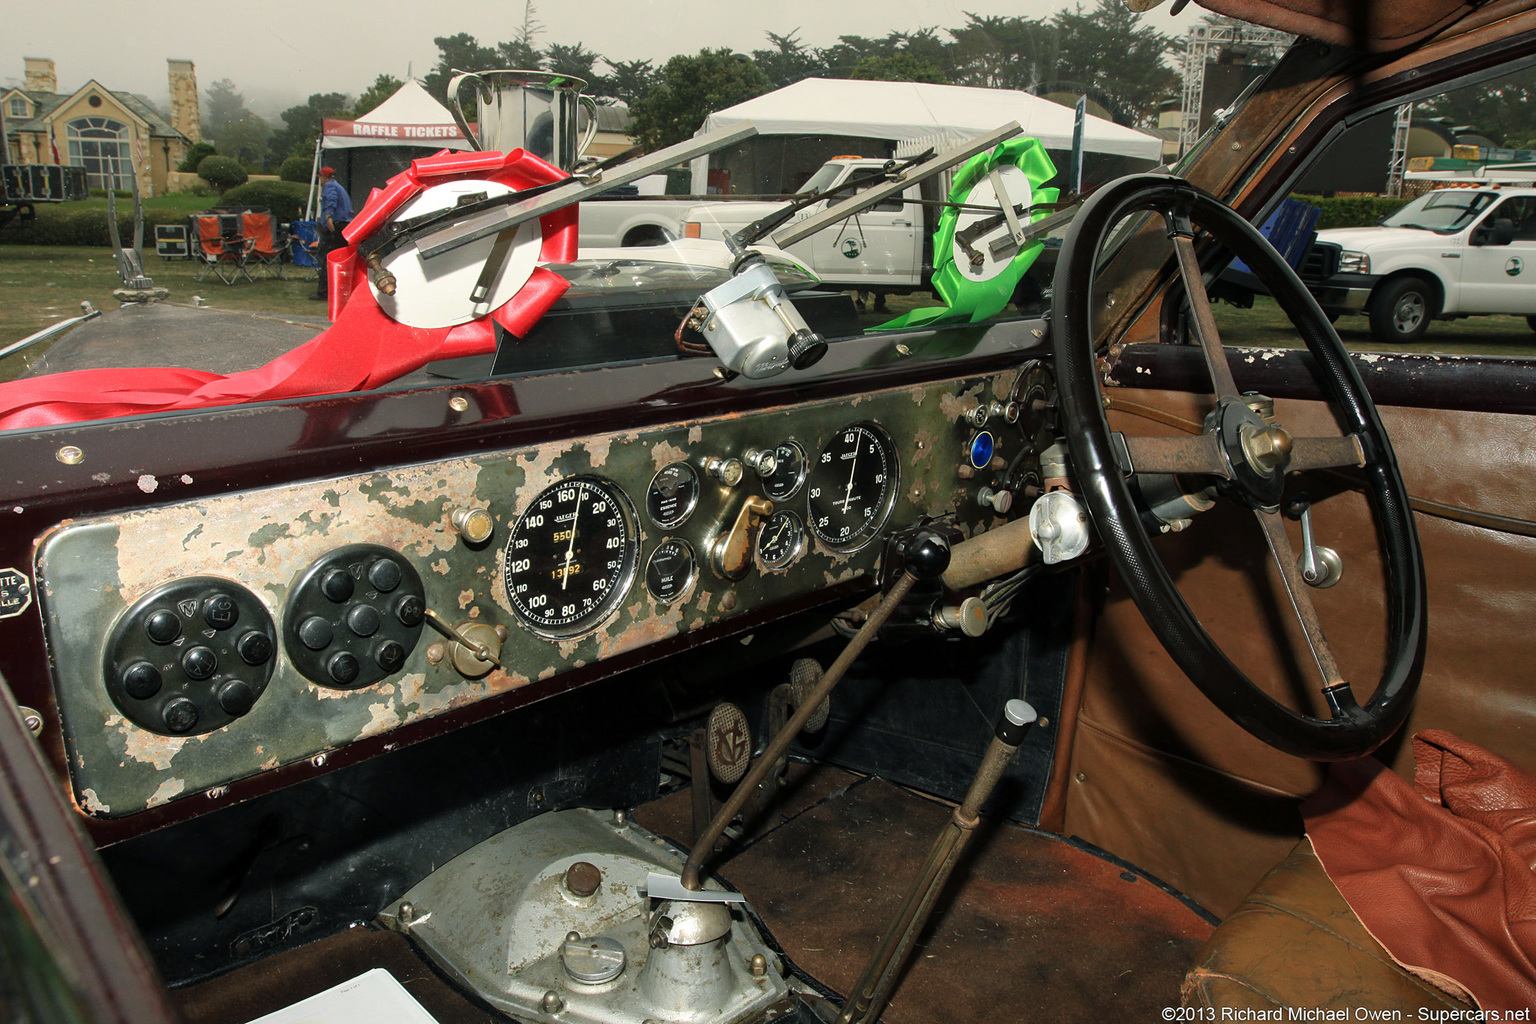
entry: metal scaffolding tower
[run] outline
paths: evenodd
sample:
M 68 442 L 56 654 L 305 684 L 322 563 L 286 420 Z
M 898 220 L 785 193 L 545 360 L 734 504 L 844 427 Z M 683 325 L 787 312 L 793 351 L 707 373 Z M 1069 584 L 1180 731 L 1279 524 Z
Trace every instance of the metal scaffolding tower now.
M 1278 60 L 1294 39 L 1290 34 L 1247 24 L 1196 24 L 1187 32 L 1182 81 L 1182 117 L 1179 139 L 1180 157 L 1192 147 L 1199 136 L 1206 66 L 1214 52 L 1219 54 L 1222 49 L 1239 46 L 1255 50 L 1273 62 Z
M 1407 145 L 1412 122 L 1412 102 L 1397 107 L 1395 113 L 1393 142 L 1389 163 L 1386 191 L 1387 197 L 1398 198 L 1402 195 L 1407 159 Z

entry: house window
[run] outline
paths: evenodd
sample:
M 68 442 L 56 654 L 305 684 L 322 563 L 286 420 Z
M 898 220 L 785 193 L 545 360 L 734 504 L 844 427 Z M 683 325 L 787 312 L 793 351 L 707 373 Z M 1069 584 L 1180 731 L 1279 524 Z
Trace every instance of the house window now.
M 8 116 L 18 118 L 24 118 L 28 116 L 27 106 L 27 102 L 24 98 L 17 96 L 12 96 L 8 102 Z
M 68 162 L 73 165 L 86 167 L 89 187 L 123 189 L 132 188 L 133 169 L 130 153 L 128 125 L 101 116 L 75 119 L 67 124 Z

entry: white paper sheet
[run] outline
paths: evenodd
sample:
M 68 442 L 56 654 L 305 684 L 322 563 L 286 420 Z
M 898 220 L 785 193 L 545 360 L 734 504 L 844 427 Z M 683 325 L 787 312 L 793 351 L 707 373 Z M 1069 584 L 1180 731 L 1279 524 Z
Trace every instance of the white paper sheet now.
M 364 1021 L 374 1024 L 439 1024 L 386 969 L 376 968 L 363 974 L 276 1012 L 261 1017 L 248 1024 L 357 1024 Z

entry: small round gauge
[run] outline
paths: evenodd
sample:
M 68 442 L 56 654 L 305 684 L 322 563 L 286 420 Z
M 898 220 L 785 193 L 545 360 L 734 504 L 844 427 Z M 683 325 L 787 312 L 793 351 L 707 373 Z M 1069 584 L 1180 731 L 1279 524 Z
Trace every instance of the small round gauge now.
M 638 570 L 639 546 L 636 518 L 627 497 L 614 483 L 592 475 L 567 478 L 541 492 L 513 526 L 504 553 L 504 581 L 513 612 L 522 623 L 538 634 L 564 639 L 588 632 L 605 620 L 623 600 Z
M 773 472 L 764 480 L 764 487 L 768 496 L 776 501 L 784 501 L 798 492 L 806 477 L 806 455 L 803 448 L 793 440 L 786 440 L 773 449 L 776 464 Z
M 655 599 L 666 604 L 676 603 L 686 597 L 698 575 L 697 561 L 692 546 L 684 539 L 673 537 L 662 542 L 652 553 L 646 564 L 645 579 L 647 588 Z
M 989 430 L 981 430 L 973 436 L 968 446 L 967 452 L 969 461 L 972 467 L 976 469 L 984 469 L 990 464 L 996 447 L 994 435 Z
M 646 499 L 647 511 L 654 523 L 664 529 L 672 529 L 682 524 L 690 515 L 698 501 L 700 489 L 697 473 L 688 463 L 679 461 L 668 464 L 656 473 L 649 486 Z
M 809 525 L 815 536 L 828 546 L 838 550 L 853 550 L 868 542 L 882 526 L 892 507 L 897 489 L 899 470 L 895 446 L 884 430 L 871 422 L 852 424 L 837 431 L 820 453 L 807 477 Z
M 771 570 L 784 568 L 796 560 L 804 549 L 805 539 L 804 528 L 798 516 L 792 511 L 782 510 L 775 513 L 764 522 L 758 535 L 757 554 L 763 567 Z

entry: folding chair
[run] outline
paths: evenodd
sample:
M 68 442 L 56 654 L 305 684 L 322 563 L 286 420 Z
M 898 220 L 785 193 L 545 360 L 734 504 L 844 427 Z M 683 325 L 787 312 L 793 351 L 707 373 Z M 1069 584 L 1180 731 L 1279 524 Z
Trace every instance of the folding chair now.
M 288 241 L 291 261 L 293 265 L 318 274 L 319 270 L 318 228 L 316 221 L 295 221 L 290 224 Z
M 283 278 L 282 260 L 285 254 L 285 246 L 279 245 L 276 236 L 276 224 L 269 212 L 248 212 L 241 214 L 243 236 L 250 246 L 247 256 L 247 267 L 254 266 L 257 271 L 272 277 Z
M 191 217 L 194 229 L 191 233 L 193 255 L 201 267 L 195 281 L 202 282 L 211 272 L 226 284 L 231 284 L 242 275 L 248 280 L 253 280 L 245 265 L 250 248 L 244 236 L 239 215 L 196 214 Z

